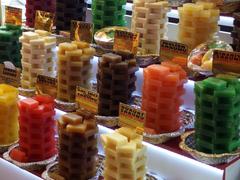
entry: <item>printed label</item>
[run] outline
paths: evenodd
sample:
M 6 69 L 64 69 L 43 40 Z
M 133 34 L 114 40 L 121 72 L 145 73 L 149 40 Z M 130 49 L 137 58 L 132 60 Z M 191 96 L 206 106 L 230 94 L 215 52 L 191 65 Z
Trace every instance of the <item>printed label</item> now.
M 96 114 L 98 113 L 99 96 L 99 94 L 97 92 L 83 88 L 84 87 L 77 86 L 76 91 L 76 101 L 78 104 L 78 106 L 87 110 Z
M 160 60 L 163 61 L 172 61 L 177 64 L 178 64 L 184 68 L 186 71 L 187 67 L 187 60 L 189 53 L 189 49 L 187 45 L 180 43 L 172 41 L 162 39 L 160 43 Z
M 217 50 L 214 50 L 213 57 L 213 73 L 216 74 L 223 74 L 221 73 L 230 74 L 235 74 L 240 75 L 240 52 L 233 52 Z
M 146 117 L 146 112 L 142 111 L 141 109 L 137 109 L 133 107 L 123 103 L 120 103 L 119 110 L 119 126 L 124 126 L 136 129 L 139 133 L 141 130 L 141 134 L 144 130 L 144 124 Z
M 40 95 L 46 94 L 51 96 L 55 98 L 57 97 L 57 79 L 52 77 L 42 75 L 38 75 L 37 77 L 36 90 L 37 94 L 42 94 Z
M 14 7 L 6 6 L 5 7 L 5 22 L 6 24 L 10 24 L 20 26 L 22 25 L 22 9 Z
M 0 83 L 10 84 L 8 85 L 10 85 L 18 88 L 20 85 L 20 78 L 21 70 L 18 68 L 14 69 L 10 69 L 5 67 L 4 64 L 0 64 Z
M 135 33 L 126 31 L 117 30 L 115 31 L 114 40 L 114 45 L 113 50 L 116 51 L 130 52 L 131 53 L 136 54 L 137 52 L 139 41 L 139 33 Z

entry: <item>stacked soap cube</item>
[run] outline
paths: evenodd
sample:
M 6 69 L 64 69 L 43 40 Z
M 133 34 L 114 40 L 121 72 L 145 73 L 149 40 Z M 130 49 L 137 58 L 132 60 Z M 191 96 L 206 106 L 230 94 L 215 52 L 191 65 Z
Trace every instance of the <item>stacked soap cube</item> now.
M 48 96 L 37 96 L 33 99 L 29 98 L 20 101 L 18 105 L 20 114 L 19 119 L 20 130 L 19 131 L 19 147 L 12 152 L 11 156 L 16 160 L 23 162 L 30 162 L 46 160 L 56 154 L 55 127 L 56 129 L 54 117 L 55 113 L 54 106 L 54 99 Z
M 59 140 L 59 166 L 58 171 L 59 169 L 59 174 L 67 180 L 78 179 L 90 179 L 96 175 L 96 166 L 97 144 L 97 134 L 98 130 L 96 122 L 94 116 L 88 117 L 83 114 L 79 115 L 70 113 L 64 115 L 60 118 L 58 122 Z
M 21 36 L 22 32 L 21 27 L 19 26 L 8 25 L 4 26 L 1 26 L 0 29 L 0 63 L 2 63 L 5 61 L 11 61 L 15 66 L 20 67 L 21 65 L 21 61 L 20 63 L 21 58 L 20 49 L 21 49 L 21 45 L 19 41 L 19 37 Z
M 109 180 L 109 179 L 120 180 L 144 180 L 146 171 L 146 148 L 142 142 L 142 137 L 134 132 L 132 129 L 125 128 L 121 128 L 112 133 L 101 135 L 102 144 L 103 144 L 106 157 L 104 164 L 104 179 Z
M 63 43 L 59 45 L 58 58 L 58 81 L 57 96 L 58 100 L 60 100 L 66 102 L 75 102 L 76 86 L 81 86 L 86 88 L 89 87 L 89 80 L 91 76 L 91 63 L 90 61 L 93 56 L 95 53 L 95 49 L 90 47 L 90 44 L 85 42 L 79 42 L 75 41 L 71 43 Z
M 231 35 L 232 35 L 233 41 L 233 45 L 236 51 L 240 51 L 240 13 L 236 13 L 235 15 L 234 13 L 234 19 L 235 17 L 234 22 L 234 29 Z
M 57 0 L 56 3 L 56 26 L 58 31 L 63 30 L 70 31 L 71 25 L 71 20 L 85 21 L 87 4 L 86 4 L 84 0 Z
M 239 135 L 240 119 L 240 81 L 236 78 L 220 76 L 216 78 L 212 77 L 200 82 L 195 83 L 195 89 L 196 101 L 195 99 L 196 111 L 195 133 L 196 141 L 196 147 L 199 151 L 212 154 L 227 153 L 237 150 L 240 145 Z
M 176 131 L 180 128 L 181 124 L 179 120 L 180 114 L 180 107 L 183 102 L 181 97 L 184 93 L 184 84 L 186 81 L 186 72 L 178 65 L 167 62 L 165 62 L 160 65 L 152 65 L 144 69 L 143 97 L 142 98 L 142 109 L 147 113 L 145 125 L 146 127 L 151 129 L 157 133 L 163 133 Z
M 54 0 L 26 0 L 26 25 L 30 27 L 34 27 L 35 19 L 35 15 L 37 10 L 39 10 L 47 12 L 55 13 L 56 5 L 56 1 Z
M 109 54 L 104 54 L 99 62 L 98 66 L 97 81 L 97 87 L 99 95 L 99 104 L 98 111 L 100 115 L 107 116 L 117 116 L 119 109 L 119 104 L 120 102 L 124 103 L 128 103 L 130 101 L 132 93 L 135 89 L 135 84 L 136 78 L 135 73 L 137 70 L 136 63 L 136 59 L 124 60 L 121 56 L 111 53 L 107 53 Z
M 168 2 L 166 1 L 161 1 L 155 0 L 151 1 L 143 0 L 134 1 L 133 7 L 132 30 L 132 31 L 140 33 L 140 42 L 139 46 L 142 50 L 140 51 L 145 54 L 159 54 L 160 48 L 160 40 L 164 38 L 166 33 L 166 28 L 167 16 L 166 14 L 168 10 Z
M 126 5 L 126 0 L 93 0 L 92 7 L 92 15 L 94 26 L 95 32 L 100 29 L 105 27 L 112 26 L 124 26 L 126 25 L 125 18 L 126 11 L 124 8 L 125 3 Z
M 214 34 L 218 31 L 218 23 L 220 12 L 221 11 L 215 7 L 217 6 L 213 3 L 205 2 L 197 2 L 196 4 L 188 3 L 184 4 L 183 7 L 179 7 L 178 9 L 179 15 L 179 27 L 178 38 L 180 42 L 185 44 L 189 46 L 190 49 L 194 49 L 196 46 L 209 40 L 213 38 Z
M 0 145 L 8 145 L 17 141 L 18 139 L 18 110 L 17 106 L 18 96 L 18 92 L 17 88 L 4 84 L 0 84 L 0 132 L 1 130 L 0 137 Z
M 52 36 L 47 32 L 45 31 L 37 30 L 34 32 L 24 32 L 22 37 L 20 37 L 20 42 L 22 42 L 22 51 L 21 49 L 22 58 L 21 63 L 22 61 L 22 73 L 21 84 L 22 88 L 29 89 L 34 89 L 36 84 L 37 76 L 40 75 L 53 76 L 55 64 L 55 57 L 54 50 L 56 47 L 56 38 Z

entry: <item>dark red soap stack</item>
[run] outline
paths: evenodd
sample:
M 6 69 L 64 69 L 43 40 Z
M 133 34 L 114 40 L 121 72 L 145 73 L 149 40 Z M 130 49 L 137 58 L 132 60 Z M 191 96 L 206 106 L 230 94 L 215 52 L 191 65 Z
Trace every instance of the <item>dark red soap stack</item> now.
M 37 10 L 39 10 L 47 12 L 55 13 L 56 7 L 56 0 L 26 0 L 26 25 L 30 27 L 34 27 L 35 18 L 35 14 Z
M 58 31 L 64 30 L 66 31 L 70 31 L 71 25 L 71 20 L 85 21 L 87 5 L 84 0 L 56 0 L 56 27 Z
M 40 96 L 40 95 L 33 98 L 28 98 L 20 101 L 18 105 L 19 107 L 19 127 L 20 125 L 19 132 L 19 148 L 14 150 L 11 157 L 17 160 L 22 161 L 32 162 L 45 160 L 53 156 L 56 152 L 56 143 L 55 138 L 56 124 L 54 118 L 55 113 L 54 106 L 54 101 L 52 97 L 46 96 Z

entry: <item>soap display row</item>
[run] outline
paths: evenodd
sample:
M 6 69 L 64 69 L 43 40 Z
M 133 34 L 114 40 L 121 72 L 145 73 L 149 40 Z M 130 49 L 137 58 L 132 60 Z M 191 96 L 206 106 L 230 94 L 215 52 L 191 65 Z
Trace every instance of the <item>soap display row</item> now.
M 196 72 L 204 75 L 208 74 L 212 74 L 212 60 L 213 50 L 218 49 L 229 51 L 239 51 L 238 25 L 239 17 L 239 13 L 234 13 L 234 27 L 232 33 L 232 39 L 231 46 L 220 39 L 216 36 L 219 30 L 218 22 L 220 18 L 220 11 L 218 6 L 213 2 L 206 2 L 198 1 L 195 3 L 185 3 L 182 7 L 178 7 L 179 20 L 178 29 L 179 27 L 177 41 L 189 47 L 189 53 L 193 51 L 194 57 L 188 59 L 188 67 L 193 75 Z M 126 29 L 134 33 L 139 33 L 139 40 L 137 54 L 139 56 L 147 56 L 154 55 L 159 56 L 161 53 L 161 39 L 168 39 L 167 34 L 167 27 L 168 19 L 167 14 L 170 10 L 168 2 L 155 0 L 151 1 L 140 0 L 133 2 L 132 11 L 132 18 L 131 22 Z M 87 5 L 83 0 L 73 1 L 43 1 L 40 0 L 31 2 L 30 0 L 26 2 L 26 25 L 30 27 L 34 27 L 35 14 L 37 10 L 49 12 L 55 12 L 56 20 L 56 32 L 62 35 L 72 30 L 71 21 L 87 21 L 86 14 Z M 114 28 L 108 32 L 104 32 L 102 28 L 110 27 L 114 26 L 123 27 L 127 26 L 125 17 L 126 13 L 125 6 L 127 2 L 123 0 L 113 1 L 96 1 L 92 2 L 91 7 L 93 30 L 90 32 L 98 35 L 97 40 L 94 35 L 94 42 L 102 48 L 111 43 L 111 48 L 107 47 L 107 51 L 111 50 L 115 32 Z M 0 46 L 4 46 L 4 55 L 1 55 L 2 59 L 13 62 L 14 66 L 21 67 L 20 61 L 21 57 L 19 50 L 21 47 L 17 39 L 21 36 L 21 31 L 14 33 L 14 35 L 8 34 L 13 31 L 7 24 L 7 27 L 3 26 L 0 32 L 0 36 L 9 36 L 8 40 L 0 41 Z M 187 58 L 179 58 L 176 62 L 182 66 L 186 66 Z M 86 31 L 85 30 L 74 30 L 73 34 Z M 47 20 L 42 17 L 42 23 L 47 25 Z M 6 48 L 6 44 L 10 47 Z M 87 34 L 82 35 L 86 36 Z
M 58 170 L 50 175 L 51 178 L 57 178 L 62 177 L 69 180 L 76 179 L 89 179 L 96 176 L 96 157 L 98 152 L 97 147 L 97 138 L 98 129 L 96 121 L 93 114 L 83 110 L 79 110 L 74 113 L 69 113 L 65 114 L 57 120 L 58 138 L 55 140 L 56 128 L 56 124 L 54 118 L 55 113 L 54 106 L 54 102 L 52 97 L 48 96 L 39 95 L 32 98 L 28 98 L 18 101 L 18 93 L 17 89 L 8 85 L 0 84 L 1 94 L 0 99 L 3 112 L 10 112 L 0 119 L 2 123 L 1 128 L 1 146 L 13 143 L 18 140 L 18 145 L 14 148 L 10 150 L 9 155 L 12 160 L 23 163 L 44 161 L 58 154 Z M 146 148 L 142 143 L 142 137 L 130 129 L 125 127 L 116 130 L 116 132 L 109 134 L 105 134 L 101 136 L 102 141 L 105 151 L 105 156 L 104 171 L 103 175 L 104 179 L 114 178 L 119 179 L 144 179 L 146 172 Z M 58 152 L 57 149 L 57 141 L 58 143 Z

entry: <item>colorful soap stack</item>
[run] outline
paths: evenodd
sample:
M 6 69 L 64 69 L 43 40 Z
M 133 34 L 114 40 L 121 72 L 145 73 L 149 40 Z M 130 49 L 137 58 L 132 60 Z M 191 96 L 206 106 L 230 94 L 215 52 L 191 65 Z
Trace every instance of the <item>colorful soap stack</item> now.
M 159 54 L 160 48 L 160 40 L 164 38 L 166 33 L 166 28 L 167 16 L 166 14 L 168 10 L 168 2 L 166 1 L 161 1 L 155 0 L 151 1 L 144 0 L 140 1 L 135 1 L 133 5 L 132 31 L 140 33 L 140 42 L 139 47 L 141 48 L 141 52 L 145 54 Z
M 56 24 L 57 30 L 63 30 L 70 31 L 71 24 L 71 20 L 85 21 L 87 5 L 84 0 L 57 0 L 56 3 Z
M 0 63 L 2 63 L 5 61 L 11 61 L 15 66 L 20 67 L 21 67 L 21 55 L 20 53 L 21 45 L 19 41 L 19 37 L 21 36 L 22 32 L 21 27 L 19 26 L 7 25 L 5 26 L 1 26 L 0 29 Z
M 213 38 L 215 33 L 218 31 L 218 23 L 220 12 L 221 11 L 215 7 L 217 6 L 213 3 L 203 2 L 197 2 L 196 4 L 188 3 L 184 4 L 183 7 L 179 7 L 178 9 L 179 15 L 179 27 L 178 38 L 180 42 L 185 44 L 189 46 L 190 49 L 194 49 L 196 46 L 209 40 Z
M 97 134 L 98 130 L 96 122 L 94 116 L 90 116 L 83 114 L 78 115 L 69 113 L 62 116 L 58 122 L 59 140 L 59 164 L 58 171 L 59 169 L 59 174 L 67 180 L 78 179 L 90 179 L 96 175 L 96 166 L 97 144 Z
M 160 65 L 152 65 L 144 69 L 143 97 L 142 98 L 142 108 L 147 114 L 145 125 L 146 127 L 151 129 L 154 132 L 158 134 L 161 133 L 172 132 L 177 130 L 180 128 L 181 124 L 179 119 L 180 115 L 180 107 L 183 102 L 181 98 L 185 91 L 184 88 L 184 84 L 186 81 L 186 73 L 179 65 L 173 64 L 169 62 L 165 62 Z
M 132 129 L 125 128 L 121 128 L 112 133 L 101 135 L 102 144 L 103 144 L 106 157 L 104 165 L 104 179 L 111 179 L 122 180 L 126 179 L 130 180 L 144 180 L 146 171 L 146 148 L 142 142 L 142 136 L 135 133 Z
M 237 150 L 240 145 L 239 135 L 240 119 L 240 81 L 236 78 L 224 76 L 220 76 L 216 78 L 212 77 L 200 82 L 195 83 L 195 92 L 196 98 L 195 102 L 196 106 L 196 118 L 195 127 L 196 147 L 199 151 L 212 154 L 227 153 Z
M 132 93 L 135 89 L 135 83 L 136 79 L 135 72 L 138 70 L 136 66 L 136 60 L 134 59 L 124 60 L 121 56 L 111 53 L 107 53 L 109 54 L 104 54 L 99 62 L 98 66 L 97 81 L 97 87 L 99 95 L 99 105 L 98 109 L 99 115 L 108 116 L 117 116 L 119 109 L 119 104 L 120 102 L 124 103 L 128 103 L 130 101 Z
M 57 61 L 58 69 L 58 78 L 57 99 L 66 102 L 75 102 L 76 86 L 78 85 L 86 88 L 89 87 L 89 80 L 91 76 L 91 63 L 90 61 L 93 56 L 95 53 L 95 49 L 90 47 L 90 44 L 89 44 L 85 42 L 80 42 L 74 41 L 71 43 L 63 43 L 59 45 L 58 58 L 58 63 Z
M 233 45 L 236 51 L 240 51 L 240 13 L 235 13 L 234 16 L 235 20 L 234 18 L 234 28 L 232 34 L 231 33 L 233 40 Z
M 18 96 L 18 92 L 17 88 L 4 84 L 0 84 L 0 133 L 0 145 L 8 145 L 13 143 L 17 141 L 18 139 L 18 109 L 17 104 Z
M 56 5 L 56 1 L 54 0 L 26 0 L 26 25 L 30 27 L 34 27 L 35 19 L 35 15 L 37 10 L 39 10 L 47 12 L 55 13 Z
M 112 26 L 125 26 L 126 24 L 125 17 L 126 11 L 124 8 L 125 3 L 126 5 L 126 0 L 93 0 L 92 7 L 92 19 L 93 17 L 94 30 L 95 32 L 100 29 L 105 27 Z
M 20 101 L 18 105 L 20 114 L 19 119 L 20 130 L 19 131 L 19 147 L 13 150 L 11 154 L 11 157 L 16 160 L 22 162 L 33 162 L 45 160 L 55 155 L 56 153 L 55 129 L 56 127 L 54 117 L 55 113 L 54 106 L 54 99 L 48 96 L 37 96 L 32 99 L 31 98 L 25 99 Z
M 48 32 L 40 30 L 36 30 L 35 32 L 24 32 L 22 37 L 20 37 L 20 42 L 22 42 L 22 48 L 21 52 L 22 56 L 22 73 L 21 84 L 22 88 L 29 89 L 34 89 L 37 80 L 37 76 L 40 75 L 53 76 L 55 64 L 55 57 L 54 50 L 56 47 L 56 37 L 51 36 Z

